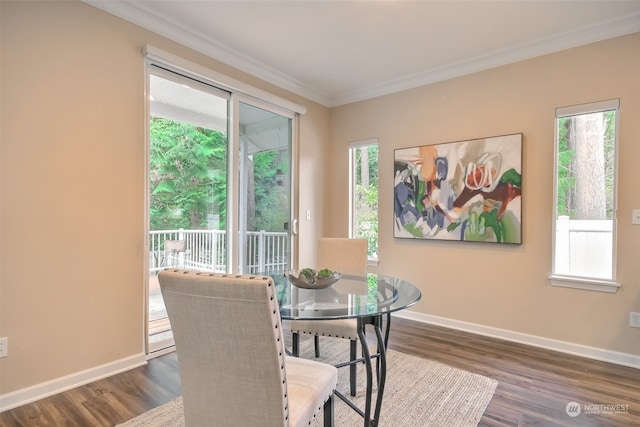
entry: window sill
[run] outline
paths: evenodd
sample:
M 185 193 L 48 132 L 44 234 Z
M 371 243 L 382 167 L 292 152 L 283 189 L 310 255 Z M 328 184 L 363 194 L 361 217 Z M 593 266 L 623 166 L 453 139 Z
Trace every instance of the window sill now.
M 613 281 L 596 279 L 592 279 L 569 276 L 552 275 L 549 276 L 549 280 L 553 286 L 572 288 L 586 290 L 612 293 L 616 293 L 620 287 L 620 283 Z

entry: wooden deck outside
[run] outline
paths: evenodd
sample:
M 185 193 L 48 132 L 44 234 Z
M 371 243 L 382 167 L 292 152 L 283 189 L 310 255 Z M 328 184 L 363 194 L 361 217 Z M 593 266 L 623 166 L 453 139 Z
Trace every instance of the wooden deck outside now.
M 161 293 L 157 275 L 149 275 L 149 341 L 153 342 L 159 339 L 162 335 L 164 333 L 171 330 L 170 324 L 164 304 Z

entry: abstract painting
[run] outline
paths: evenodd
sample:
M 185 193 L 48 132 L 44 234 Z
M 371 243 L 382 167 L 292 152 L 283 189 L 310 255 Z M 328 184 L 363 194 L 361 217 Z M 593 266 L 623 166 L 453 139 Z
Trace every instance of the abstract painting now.
M 522 244 L 521 220 L 522 156 L 522 134 L 509 135 L 399 149 L 394 150 L 394 237 L 402 238 Z

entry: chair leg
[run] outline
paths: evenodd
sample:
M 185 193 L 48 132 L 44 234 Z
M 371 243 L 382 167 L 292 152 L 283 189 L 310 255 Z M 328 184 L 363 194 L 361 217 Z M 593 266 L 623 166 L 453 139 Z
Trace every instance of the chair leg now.
M 333 427 L 334 423 L 334 394 L 332 393 L 324 405 L 323 418 L 324 416 L 324 427 Z
M 356 370 L 357 366 L 354 362 L 350 366 L 350 392 L 351 396 L 356 396 L 356 387 L 357 383 L 356 378 Z M 356 359 L 357 347 L 357 340 L 350 340 L 350 361 L 352 362 Z
M 315 353 L 315 357 L 318 358 L 320 357 L 320 346 L 319 337 L 318 335 L 314 335 L 314 343 Z
M 299 334 L 294 332 L 293 334 L 292 332 L 292 355 L 295 357 L 299 357 L 299 341 L 300 339 Z

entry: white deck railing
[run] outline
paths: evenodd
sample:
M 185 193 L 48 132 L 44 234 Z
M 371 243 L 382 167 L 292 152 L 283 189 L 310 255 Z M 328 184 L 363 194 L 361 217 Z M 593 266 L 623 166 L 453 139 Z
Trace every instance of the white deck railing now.
M 180 230 L 158 230 L 149 232 L 149 273 L 154 274 L 167 267 L 172 266 L 211 272 L 227 272 L 227 245 L 226 232 L 222 230 Z M 247 273 L 253 273 L 287 269 L 288 265 L 289 253 L 289 241 L 287 232 L 247 231 L 247 251 L 245 256 Z M 164 243 L 167 240 L 179 241 L 184 242 L 184 252 L 166 252 Z

